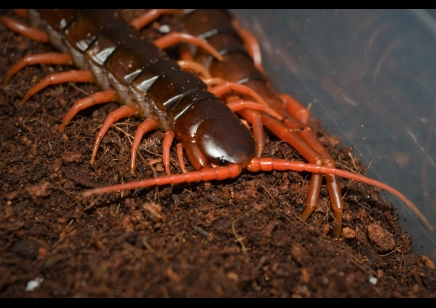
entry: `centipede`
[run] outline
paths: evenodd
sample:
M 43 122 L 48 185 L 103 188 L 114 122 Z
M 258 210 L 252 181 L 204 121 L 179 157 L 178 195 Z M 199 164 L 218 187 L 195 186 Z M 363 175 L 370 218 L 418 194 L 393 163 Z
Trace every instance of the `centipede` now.
M 144 121 L 138 126 L 131 149 L 130 172 L 135 173 L 136 158 L 141 140 L 148 131 L 160 130 L 166 133 L 162 143 L 162 161 L 167 175 L 83 191 L 83 197 L 138 188 L 202 181 L 218 181 L 238 177 L 244 170 L 255 173 L 260 172 L 285 171 L 308 172 L 312 174 L 305 208 L 301 215 L 302 220 L 307 220 L 318 204 L 321 183 L 325 177 L 336 224 L 335 233 L 340 236 L 344 209 L 338 177 L 343 177 L 378 187 L 395 195 L 418 215 L 429 229 L 434 229 L 417 207 L 396 189 L 376 180 L 335 167 L 335 161 L 317 138 L 308 124 L 310 112 L 292 96 L 278 93 L 269 82 L 261 65 L 259 49 L 254 36 L 240 26 L 226 10 L 150 10 L 134 20 L 125 20 L 119 10 L 16 10 L 17 15 L 30 20 L 30 26 L 8 16 L 0 16 L 0 20 L 6 27 L 31 39 L 53 45 L 59 52 L 28 55 L 9 69 L 3 79 L 5 85 L 22 69 L 28 65 L 55 64 L 74 66 L 79 69 L 51 74 L 29 89 L 21 101 L 22 106 L 36 94 L 51 85 L 72 82 L 84 82 L 97 84 L 102 90 L 75 102 L 60 123 L 59 130 L 64 131 L 66 126 L 83 110 L 95 105 L 115 101 L 122 106 L 110 113 L 98 132 L 90 159 L 91 164 L 95 164 L 101 142 L 113 123 L 123 118 L 136 117 Z M 186 32 L 173 32 L 153 41 L 142 36 L 139 30 L 162 14 L 181 14 Z M 264 126 L 279 139 L 288 143 L 304 157 L 308 163 L 264 157 Z M 172 59 L 163 50 L 181 42 L 192 44 L 195 50 L 189 48 L 182 50 L 180 59 Z M 170 174 L 170 153 L 174 139 L 181 174 Z M 195 171 L 187 171 L 183 158 L 184 154 Z

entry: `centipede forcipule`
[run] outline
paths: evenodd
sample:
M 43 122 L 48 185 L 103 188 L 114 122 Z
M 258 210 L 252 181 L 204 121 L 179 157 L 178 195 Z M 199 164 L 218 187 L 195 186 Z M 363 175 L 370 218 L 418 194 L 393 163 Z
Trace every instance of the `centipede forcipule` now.
M 131 119 L 112 127 L 102 142 L 93 165 L 88 164 L 96 134 L 108 112 L 104 105 L 81 112 L 65 129 L 66 137 L 51 128 L 60 124 L 63 117 L 76 100 L 91 94 L 90 85 L 68 84 L 50 87 L 31 98 L 24 108 L 19 108 L 19 102 L 29 88 L 50 73 L 61 71 L 60 67 L 37 65 L 21 70 L 2 90 L 10 107 L 11 126 L 7 125 L 1 136 L 3 151 L 13 151 L 14 147 L 23 149 L 23 157 L 7 158 L 2 165 L 3 176 L 2 189 L 7 195 L 10 212 L 0 226 L 3 233 L 6 221 L 20 223 L 22 215 L 26 215 L 25 225 L 12 224 L 6 233 L 12 236 L 1 253 L 7 278 L 18 277 L 7 268 L 19 272 L 21 243 L 15 241 L 23 239 L 37 239 L 41 246 L 37 260 L 28 259 L 30 279 L 42 277 L 41 287 L 27 294 L 53 296 L 144 296 L 250 296 L 255 294 L 269 296 L 352 295 L 344 290 L 340 281 L 360 294 L 389 296 L 390 290 L 380 293 L 381 287 L 368 282 L 368 274 L 375 276 L 368 261 L 361 263 L 357 254 L 353 260 L 338 247 L 351 241 L 345 237 L 331 240 L 333 219 L 327 203 L 328 197 L 323 184 L 321 204 L 306 223 L 297 218 L 304 208 L 305 188 L 312 174 L 288 172 L 244 173 L 234 179 L 212 182 L 208 191 L 203 183 L 180 184 L 153 189 L 141 189 L 121 194 L 110 194 L 83 199 L 76 198 L 83 189 L 133 180 L 129 170 L 129 142 L 125 130 L 133 136 L 140 122 Z M 11 41 L 5 48 L 12 58 L 3 54 L 2 78 L 7 69 L 27 54 L 54 51 L 47 45 L 43 49 L 27 48 L 29 40 L 6 30 L 1 34 Z M 358 217 L 380 220 L 385 228 L 394 217 L 389 206 L 374 199 L 369 200 L 371 208 Z M 147 151 L 161 154 L 161 147 L 153 145 L 163 133 L 150 132 L 144 138 L 138 154 L 151 159 L 160 157 Z M 264 154 L 280 158 L 289 158 L 290 146 L 284 143 L 267 141 Z M 357 223 L 356 206 L 345 207 L 346 218 L 343 226 L 354 229 L 361 228 L 366 233 L 366 225 Z M 146 160 L 138 159 L 134 179 L 153 177 Z M 37 168 L 29 174 L 20 173 L 30 160 L 50 162 L 44 173 Z M 4 294 L 16 294 L 14 285 L 25 284 L 27 275 L 10 285 L 3 285 Z M 77 89 L 84 91 L 77 99 L 59 98 L 59 94 L 67 94 Z M 179 173 L 176 155 L 171 155 L 171 172 Z M 154 166 L 159 176 L 166 174 L 161 162 Z M 389 260 L 402 254 L 395 252 L 383 258 L 373 254 L 378 259 Z M 71 283 L 69 268 L 74 270 L 78 283 Z M 332 258 L 327 269 L 322 259 Z M 21 87 L 22 79 L 33 84 Z M 389 230 L 397 237 L 399 228 Z M 406 254 L 408 243 L 400 248 Z M 322 279 L 329 279 L 328 285 L 322 285 Z M 355 192 L 344 197 L 348 202 Z M 321 285 L 316 289 L 312 284 L 319 281 Z M 369 187 L 368 195 L 377 190 Z M 69 170 L 78 170 L 75 177 Z M 83 157 L 76 158 L 78 149 Z M 44 180 L 49 182 L 48 186 L 42 185 Z M 385 270 L 386 277 L 390 277 L 390 272 Z M 360 269 L 352 262 L 359 262 Z M 406 273 L 408 279 L 414 279 Z

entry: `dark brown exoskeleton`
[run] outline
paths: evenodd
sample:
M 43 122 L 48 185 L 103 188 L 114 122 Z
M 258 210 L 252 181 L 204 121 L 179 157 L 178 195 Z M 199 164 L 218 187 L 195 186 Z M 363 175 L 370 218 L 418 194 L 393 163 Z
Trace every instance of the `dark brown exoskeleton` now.
M 24 66 L 39 63 L 74 65 L 81 69 L 50 75 L 29 90 L 23 99 L 23 103 L 48 85 L 71 81 L 96 83 L 104 90 L 76 102 L 62 121 L 61 131 L 78 112 L 93 105 L 113 101 L 119 102 L 122 106 L 110 114 L 101 128 L 96 139 L 91 160 L 93 164 L 101 140 L 112 124 L 119 119 L 134 116 L 146 119 L 138 128 L 132 147 L 131 170 L 135 168 L 136 153 L 143 135 L 150 130 L 158 128 L 166 132 L 163 144 L 163 163 L 168 176 L 95 189 L 85 192 L 86 196 L 98 193 L 173 183 L 215 180 L 237 177 L 244 168 L 250 171 L 292 170 L 313 172 L 307 207 L 302 216 L 307 219 L 317 203 L 322 174 L 326 175 L 330 195 L 338 224 L 335 232 L 340 233 L 342 216 L 342 202 L 336 175 L 375 185 L 396 195 L 417 213 L 430 228 L 430 224 L 418 209 L 398 191 L 380 182 L 336 168 L 332 159 L 307 126 L 309 112 L 290 96 L 277 94 L 270 86 L 263 74 L 257 70 L 244 48 L 244 41 L 239 36 L 244 30 L 232 27 L 232 19 L 227 13 L 221 12 L 211 15 L 211 11 L 192 11 L 185 16 L 186 28 L 197 37 L 179 33 L 171 33 L 153 42 L 142 37 L 137 30 L 144 24 L 136 19 L 127 24 L 116 10 L 29 10 L 34 29 L 6 16 L 0 16 L 0 20 L 11 29 L 33 39 L 51 43 L 62 52 L 27 56 L 9 70 L 4 79 L 4 84 Z M 196 76 L 181 69 L 177 62 L 170 58 L 161 50 L 180 41 L 186 41 L 195 44 L 210 53 L 215 59 L 202 55 L 211 74 L 225 81 L 221 84 L 208 90 L 208 85 Z M 308 160 L 309 164 L 260 157 L 263 147 L 262 123 L 281 139 L 290 143 Z M 182 174 L 170 175 L 169 151 L 174 138 L 178 140 L 177 151 Z M 228 100 L 225 104 L 218 96 L 234 90 L 245 100 Z M 175 10 L 153 10 L 144 15 L 146 23 L 155 18 L 153 14 L 167 13 Z M 187 172 L 183 164 L 183 150 L 192 166 L 199 171 Z M 255 123 L 254 138 L 246 124 L 237 116 L 236 111 L 249 122 Z M 28 12 L 17 10 L 24 18 Z M 249 101 L 248 97 L 254 98 L 257 102 Z M 187 67 L 196 67 L 188 62 Z

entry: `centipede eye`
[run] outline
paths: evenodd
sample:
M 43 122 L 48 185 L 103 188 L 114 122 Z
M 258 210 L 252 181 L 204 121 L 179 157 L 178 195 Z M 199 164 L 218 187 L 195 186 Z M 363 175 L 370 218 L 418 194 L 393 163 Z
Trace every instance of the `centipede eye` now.
M 224 166 L 230 163 L 230 162 L 223 157 L 217 157 L 217 162 L 218 160 L 219 165 Z

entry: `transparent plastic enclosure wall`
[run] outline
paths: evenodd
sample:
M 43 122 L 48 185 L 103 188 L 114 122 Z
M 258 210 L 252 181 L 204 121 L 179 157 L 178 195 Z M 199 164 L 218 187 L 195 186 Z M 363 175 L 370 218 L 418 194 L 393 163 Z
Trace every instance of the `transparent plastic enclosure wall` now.
M 353 155 L 358 157 L 369 169 L 367 175 L 397 188 L 415 203 L 428 219 L 432 225 L 436 227 L 436 12 L 431 10 L 230 10 L 242 25 L 256 35 L 261 46 L 264 66 L 273 84 L 279 91 L 291 94 L 306 106 L 312 102 L 311 117 L 320 119 L 325 130 L 331 135 L 340 136 L 344 148 L 354 144 Z M 436 262 L 436 232 L 430 232 L 420 220 L 399 200 L 385 192 L 385 197 L 396 206 L 402 225 L 412 238 L 415 253 L 429 255 Z

